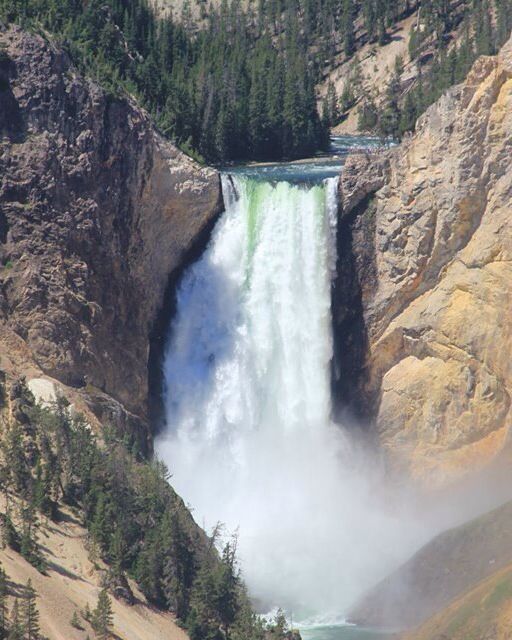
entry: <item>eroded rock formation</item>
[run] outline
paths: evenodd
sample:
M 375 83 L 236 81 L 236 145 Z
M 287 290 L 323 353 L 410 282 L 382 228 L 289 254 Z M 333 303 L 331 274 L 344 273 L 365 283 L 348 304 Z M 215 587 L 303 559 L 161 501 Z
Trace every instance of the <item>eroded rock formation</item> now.
M 219 212 L 221 197 L 218 175 L 213 170 L 201 168 L 156 133 L 148 115 L 130 100 L 110 96 L 95 83 L 78 74 L 65 53 L 40 37 L 13 28 L 0 32 L 0 356 L 0 368 L 33 377 L 49 375 L 82 395 L 100 418 L 138 428 L 147 424 L 147 386 L 148 336 L 163 299 L 169 276 L 179 265 L 199 233 Z
M 368 353 L 360 373 L 362 400 L 372 406 L 378 436 L 394 468 L 405 470 L 430 485 L 439 484 L 486 464 L 503 449 L 511 417 L 512 369 L 510 353 L 512 344 L 512 161 L 512 39 L 496 57 L 482 57 L 476 62 L 465 83 L 452 89 L 420 118 L 416 133 L 401 145 L 375 160 L 364 157 L 350 158 L 341 182 L 343 217 L 350 222 Z

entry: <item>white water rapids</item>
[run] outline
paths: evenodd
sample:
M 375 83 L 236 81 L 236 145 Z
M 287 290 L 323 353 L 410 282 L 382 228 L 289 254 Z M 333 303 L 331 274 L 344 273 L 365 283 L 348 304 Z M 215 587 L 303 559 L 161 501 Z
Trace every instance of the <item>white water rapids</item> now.
M 404 536 L 399 508 L 390 513 L 377 506 L 378 470 L 368 467 L 350 444 L 343 430 L 330 422 L 330 363 L 332 356 L 331 285 L 336 259 L 337 178 L 330 178 L 313 185 L 298 185 L 283 181 L 271 183 L 241 175 L 222 178 L 226 208 L 202 257 L 185 274 L 177 295 L 177 313 L 173 320 L 164 368 L 167 429 L 157 442 L 158 455 L 169 465 L 175 489 L 188 501 L 198 522 L 209 527 L 222 520 L 230 530 L 239 529 L 239 548 L 244 574 L 252 595 L 265 606 L 282 606 L 300 615 L 341 615 L 360 591 L 382 576 L 418 535 L 417 531 Z

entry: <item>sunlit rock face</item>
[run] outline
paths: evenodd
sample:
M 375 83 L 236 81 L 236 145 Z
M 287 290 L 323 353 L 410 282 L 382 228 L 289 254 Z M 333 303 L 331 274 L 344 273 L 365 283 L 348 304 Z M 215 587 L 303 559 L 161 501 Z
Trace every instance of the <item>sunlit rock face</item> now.
M 169 276 L 176 269 L 199 232 L 214 218 L 220 207 L 220 187 L 217 172 L 200 167 L 157 134 L 148 115 L 132 101 L 107 95 L 97 84 L 78 75 L 65 53 L 41 38 L 14 28 L 0 32 L 0 42 L 6 49 L 1 61 L 0 126 L 2 136 L 0 152 L 0 251 L 1 261 L 0 318 L 2 322 L 0 349 L 6 354 L 2 367 L 34 375 L 46 374 L 73 388 L 85 391 L 99 417 L 147 433 L 147 386 L 148 335 L 162 301 Z
M 510 420 L 512 320 L 512 233 L 510 224 L 512 191 L 512 41 L 495 57 L 480 57 L 464 83 L 452 89 L 421 117 L 415 134 L 385 156 L 372 161 L 362 157 L 350 158 L 340 184 L 344 215 L 348 220 L 363 201 L 363 212 L 355 212 L 354 241 L 367 344 L 361 393 L 373 407 L 377 434 L 393 469 L 405 470 L 431 486 L 444 483 L 486 465 L 503 449 Z

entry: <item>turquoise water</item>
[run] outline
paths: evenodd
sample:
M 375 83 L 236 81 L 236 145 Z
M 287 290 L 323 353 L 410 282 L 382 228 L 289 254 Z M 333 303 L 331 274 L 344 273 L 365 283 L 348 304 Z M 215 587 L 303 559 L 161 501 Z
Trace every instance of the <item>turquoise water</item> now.
M 306 184 L 318 182 L 330 177 L 335 177 L 339 175 L 347 155 L 357 151 L 367 151 L 376 150 L 384 146 L 381 140 L 372 137 L 360 136 L 340 136 L 331 138 L 331 146 L 329 151 L 314 158 L 291 162 L 260 163 L 236 165 L 224 168 L 225 172 L 235 175 L 241 174 L 260 181 L 270 182 L 285 181 Z
M 364 629 L 352 626 L 343 626 L 338 625 L 334 626 L 328 626 L 314 627 L 300 630 L 302 640 L 392 640 L 392 634 L 370 629 Z

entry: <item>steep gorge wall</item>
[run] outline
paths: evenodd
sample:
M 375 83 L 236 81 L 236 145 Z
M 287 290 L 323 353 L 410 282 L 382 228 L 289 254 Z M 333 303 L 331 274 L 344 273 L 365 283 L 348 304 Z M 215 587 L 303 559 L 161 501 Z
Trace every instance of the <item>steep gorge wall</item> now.
M 510 353 L 512 344 L 512 163 L 512 39 L 496 57 L 482 57 L 476 62 L 465 83 L 452 89 L 419 120 L 416 133 L 387 154 L 374 158 L 357 155 L 349 160 L 341 179 L 342 224 L 351 239 L 366 343 L 366 356 L 359 367 L 359 401 L 373 417 L 378 437 L 392 469 L 404 471 L 432 487 L 484 466 L 504 448 L 511 419 L 512 369 Z M 338 328 L 347 314 L 342 301 L 333 309 Z
M 1 29 L 0 36 L 0 368 L 13 375 L 48 376 L 67 386 L 72 399 L 87 404 L 99 418 L 147 434 L 147 416 L 149 336 L 161 305 L 169 278 L 176 271 L 201 231 L 214 219 L 221 207 L 220 183 L 216 171 L 200 167 L 156 133 L 148 115 L 131 100 L 111 97 L 95 83 L 79 75 L 64 52 L 37 35 L 27 34 L 17 28 Z

